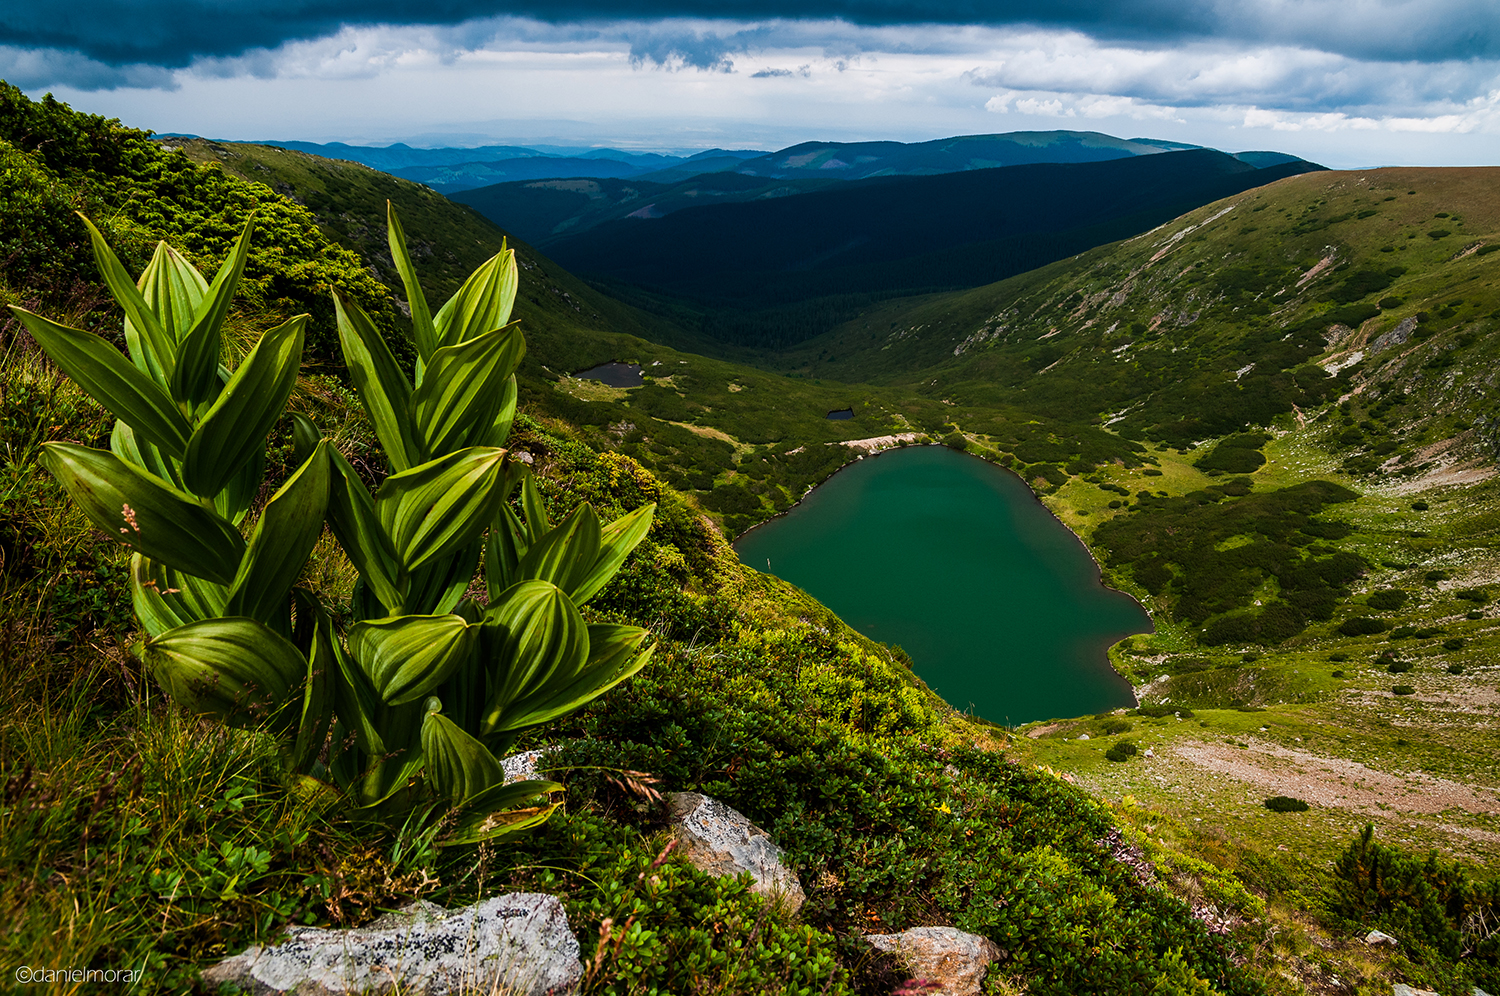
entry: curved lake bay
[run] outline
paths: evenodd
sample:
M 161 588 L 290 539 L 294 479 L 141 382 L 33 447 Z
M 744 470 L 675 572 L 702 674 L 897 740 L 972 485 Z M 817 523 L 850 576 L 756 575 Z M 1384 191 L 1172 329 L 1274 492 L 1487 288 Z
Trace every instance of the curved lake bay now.
M 1025 483 L 1010 472 L 943 446 L 903 448 L 853 464 L 817 488 L 789 513 L 746 534 L 734 545 L 744 563 L 799 585 L 869 637 L 902 648 L 911 656 L 917 673 L 950 704 L 995 722 L 1015 724 L 1043 718 L 1081 715 L 1134 704 L 1130 685 L 1109 666 L 1106 648 L 1128 634 L 1151 632 L 1150 618 L 1133 598 L 1101 585 L 1098 568 L 1083 544 L 1037 500 Z

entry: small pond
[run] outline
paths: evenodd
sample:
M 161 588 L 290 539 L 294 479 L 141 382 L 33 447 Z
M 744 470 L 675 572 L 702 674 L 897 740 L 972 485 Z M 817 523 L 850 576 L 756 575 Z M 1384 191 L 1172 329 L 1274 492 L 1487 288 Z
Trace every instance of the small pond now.
M 639 364 L 619 362 L 610 362 L 573 374 L 574 378 L 599 381 L 610 387 L 619 388 L 630 388 L 643 386 L 642 369 Z
M 854 413 L 851 407 L 845 409 L 830 411 L 826 414 L 825 418 L 829 420 L 848 420 L 854 418 Z
M 1016 724 L 1044 718 L 1084 715 L 1135 704 L 1131 686 L 1108 664 L 1107 647 L 1127 635 L 1152 631 L 1150 619 L 1135 599 L 1101 585 L 1098 568 L 1083 543 L 1038 501 L 1019 476 L 943 446 L 907 447 L 858 462 L 834 475 L 785 515 L 745 534 L 734 546 L 745 564 L 780 576 L 812 594 L 859 631 L 881 642 L 900 646 L 911 656 L 917 673 L 951 705 L 997 723 Z

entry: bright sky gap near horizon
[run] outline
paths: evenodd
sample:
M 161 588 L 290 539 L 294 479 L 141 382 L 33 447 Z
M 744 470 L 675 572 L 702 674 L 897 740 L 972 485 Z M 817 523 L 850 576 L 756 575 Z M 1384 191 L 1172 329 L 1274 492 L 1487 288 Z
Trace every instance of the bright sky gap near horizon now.
M 505 5 L 474 0 L 263 0 L 74 0 L 13 0 L 0 9 L 0 75 L 35 97 L 49 91 L 81 110 L 113 116 L 134 127 L 223 138 L 457 145 L 547 143 L 682 153 L 714 147 L 777 149 L 805 140 L 926 140 L 960 134 L 1067 129 L 1184 141 L 1234 151 L 1273 148 L 1338 168 L 1390 165 L 1483 165 L 1500 161 L 1500 5 L 1490 0 L 1012 0 L 527 0 Z

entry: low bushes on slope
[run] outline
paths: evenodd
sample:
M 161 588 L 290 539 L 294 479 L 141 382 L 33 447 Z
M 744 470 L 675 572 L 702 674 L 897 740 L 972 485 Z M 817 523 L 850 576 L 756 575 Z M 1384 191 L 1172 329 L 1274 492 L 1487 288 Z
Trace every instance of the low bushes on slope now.
M 1248 493 L 1247 479 L 1233 480 L 1179 497 L 1165 498 L 1142 492 L 1134 511 L 1101 524 L 1093 535 L 1094 544 L 1107 551 L 1111 568 L 1129 567 L 1136 581 L 1154 595 L 1168 595 L 1172 617 L 1205 627 L 1199 638 L 1207 645 L 1254 642 L 1274 644 L 1302 631 L 1311 620 L 1331 618 L 1338 599 L 1347 595 L 1347 584 L 1363 574 L 1363 560 L 1352 554 L 1340 552 L 1315 541 L 1348 534 L 1348 525 L 1318 518 L 1329 506 L 1353 500 L 1354 493 L 1330 482 L 1312 481 L 1265 493 Z M 1270 577 L 1280 588 L 1280 600 L 1256 612 L 1249 607 L 1254 592 Z
M 1469 992 L 1475 986 L 1493 991 L 1500 986 L 1500 878 L 1481 878 L 1460 864 L 1440 859 L 1434 851 L 1424 857 L 1374 840 L 1374 826 L 1366 826 L 1335 864 L 1330 896 L 1330 909 L 1357 930 L 1379 927 L 1397 938 L 1406 954 L 1428 975 L 1427 981 L 1444 985 L 1443 992 Z

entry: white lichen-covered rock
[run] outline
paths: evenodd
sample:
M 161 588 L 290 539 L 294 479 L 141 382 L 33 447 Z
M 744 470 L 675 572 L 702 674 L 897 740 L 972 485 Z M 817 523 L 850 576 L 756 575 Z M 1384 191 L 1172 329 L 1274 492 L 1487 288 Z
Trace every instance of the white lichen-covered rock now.
M 1399 947 L 1399 941 L 1395 937 L 1378 930 L 1372 930 L 1364 937 L 1364 944 L 1371 946 L 1380 946 Z
M 535 780 L 542 778 L 537 766 L 542 756 L 556 749 L 552 747 L 544 747 L 507 756 L 501 759 L 501 766 L 506 784 L 518 781 Z
M 867 936 L 865 940 L 879 950 L 895 954 L 904 959 L 914 979 L 927 983 L 926 996 L 978 996 L 989 966 L 1003 956 L 1001 949 L 989 939 L 950 927 L 918 927 L 896 934 Z
M 1416 989 L 1406 984 L 1398 983 L 1392 986 L 1393 996 L 1441 996 L 1437 992 L 1423 989 Z
M 766 832 L 753 824 L 739 812 L 719 801 L 697 793 L 672 793 L 667 796 L 668 810 L 680 852 L 697 868 L 715 876 L 726 876 L 749 872 L 754 880 L 752 891 L 771 897 L 794 913 L 804 902 L 805 894 L 797 876 L 783 863 L 783 853 Z
M 308 996 L 399 992 L 403 996 L 441 996 L 478 991 L 530 996 L 558 996 L 576 991 L 582 976 L 578 942 L 568 927 L 566 913 L 555 896 L 517 893 L 495 897 L 455 912 L 421 901 L 363 927 L 343 930 L 293 927 L 286 941 L 270 946 L 255 946 L 204 971 L 201 978 L 210 988 L 229 983 L 257 996 L 276 994 Z

